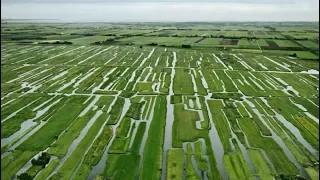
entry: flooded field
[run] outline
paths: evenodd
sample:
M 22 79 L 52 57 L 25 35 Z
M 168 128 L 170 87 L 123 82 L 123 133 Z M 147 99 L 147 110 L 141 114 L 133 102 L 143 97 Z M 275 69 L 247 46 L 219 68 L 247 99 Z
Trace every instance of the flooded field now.
M 156 180 L 175 179 L 229 180 L 256 179 L 267 180 L 284 176 L 293 177 L 300 176 L 306 179 L 313 179 L 318 176 L 319 148 L 319 80 L 318 63 L 280 55 L 253 54 L 228 51 L 208 50 L 194 50 L 166 47 L 111 45 L 102 46 L 30 45 L 7 45 L 1 49 L 1 180 L 20 179 L 25 175 L 37 180 L 74 179 Z

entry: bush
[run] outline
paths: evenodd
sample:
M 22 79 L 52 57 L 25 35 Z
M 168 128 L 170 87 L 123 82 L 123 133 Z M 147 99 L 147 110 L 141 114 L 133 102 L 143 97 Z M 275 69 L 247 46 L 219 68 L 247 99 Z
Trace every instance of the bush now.
M 49 163 L 50 159 L 50 155 L 47 153 L 45 152 L 44 151 L 38 159 L 32 159 L 31 162 L 33 165 L 43 165 L 41 166 L 45 167 L 45 165 Z
M 32 180 L 33 178 L 27 173 L 23 173 L 19 175 L 18 174 L 17 179 L 22 180 Z
M 147 45 L 153 46 L 157 46 L 159 44 L 155 43 L 151 43 Z
M 95 36 L 95 34 L 91 34 L 87 33 L 88 34 L 84 34 L 84 36 Z
M 191 45 L 182 45 L 182 48 L 191 48 Z
M 298 175 L 287 175 L 281 174 L 275 177 L 276 180 L 304 180 L 306 179 Z
M 297 54 L 295 53 L 291 54 L 288 55 L 291 57 L 297 57 Z

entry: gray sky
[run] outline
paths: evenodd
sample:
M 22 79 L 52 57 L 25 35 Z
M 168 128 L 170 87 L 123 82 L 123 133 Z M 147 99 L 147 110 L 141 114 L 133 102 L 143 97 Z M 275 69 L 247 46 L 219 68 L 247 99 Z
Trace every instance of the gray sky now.
M 150 1 L 142 0 L 82 0 L 1 0 L 1 19 L 59 19 L 63 21 L 73 21 L 82 22 L 86 21 L 123 22 L 131 22 L 146 21 L 150 22 L 165 21 L 175 22 L 182 21 L 274 21 L 319 21 L 319 0 L 202 0 L 198 1 L 194 0 L 148 0 Z

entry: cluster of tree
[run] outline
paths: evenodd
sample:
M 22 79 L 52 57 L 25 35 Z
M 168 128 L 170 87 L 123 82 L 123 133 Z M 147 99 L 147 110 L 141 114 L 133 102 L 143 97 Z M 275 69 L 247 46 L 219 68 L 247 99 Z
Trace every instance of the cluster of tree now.
M 194 29 L 181 28 L 177 28 L 177 30 L 192 30 Z
M 272 31 L 276 31 L 276 28 L 268 26 L 263 26 L 263 27 Z
M 288 39 L 295 40 L 308 40 L 308 38 L 297 38 L 290 35 L 285 35 L 281 34 L 284 36 Z
M 85 36 L 95 36 L 95 34 L 87 33 L 85 34 L 83 35 Z
M 295 53 L 291 54 L 290 54 L 287 56 L 293 57 L 297 57 L 297 54 Z
M 45 165 L 49 163 L 50 159 L 50 155 L 46 152 L 42 152 L 41 156 L 36 159 L 32 159 L 31 161 L 32 165 L 39 165 L 45 167 Z
M 27 173 L 23 173 L 19 175 L 18 174 L 17 179 L 22 180 L 33 180 L 33 177 L 31 176 Z
M 15 37 L 11 37 L 10 40 L 46 40 L 47 38 L 36 36 L 19 36 Z
M 61 33 L 49 32 L 47 33 L 37 33 L 37 35 L 61 35 Z
M 31 41 L 22 41 L 18 43 L 26 44 L 30 44 L 34 42 Z
M 67 41 L 56 41 L 51 43 L 49 42 L 40 42 L 37 44 L 63 44 L 70 45 L 74 43 Z
M 297 175 L 287 175 L 281 174 L 277 176 L 276 175 L 275 180 L 305 180 L 305 178 L 301 176 Z
M 123 34 L 120 36 L 125 37 L 132 37 L 136 35 L 131 34 Z
M 199 29 L 196 31 L 222 31 L 219 29 Z
M 191 45 L 188 45 L 182 44 L 182 46 L 180 47 L 185 48 L 191 48 Z
M 118 36 L 115 34 L 103 34 L 105 35 L 101 35 L 104 36 Z
M 298 51 L 302 51 L 307 49 L 303 47 L 287 47 L 271 46 L 261 46 L 260 45 L 261 49 L 266 50 L 285 50 Z
M 128 42 L 130 43 L 126 43 L 123 45 L 134 45 L 136 43 L 132 42 Z
M 146 45 L 154 46 L 158 46 L 158 44 L 156 43 L 151 43 Z
M 198 37 L 197 33 L 196 35 L 186 35 L 186 37 Z
M 248 42 L 249 41 L 252 41 L 254 39 L 259 39 L 256 37 L 247 37 Z
M 169 37 L 171 35 L 165 34 L 160 34 L 157 36 L 162 37 Z M 172 37 L 177 37 L 179 35 L 172 35 Z
M 178 30 L 175 28 L 165 28 L 167 29 L 163 29 L 166 30 Z
M 117 41 L 114 40 L 116 39 L 106 39 L 108 40 L 93 42 L 95 43 L 91 43 L 91 45 L 104 45 L 111 44 Z
M 69 45 L 74 43 L 67 41 L 56 41 L 51 44 L 68 44 Z

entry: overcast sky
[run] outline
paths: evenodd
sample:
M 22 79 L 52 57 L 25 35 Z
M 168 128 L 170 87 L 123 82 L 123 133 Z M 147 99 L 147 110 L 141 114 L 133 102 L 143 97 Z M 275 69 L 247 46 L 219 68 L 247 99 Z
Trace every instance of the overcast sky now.
M 147 0 L 63 0 L 1 0 L 1 19 L 59 19 L 63 21 L 89 22 L 93 21 L 98 22 L 140 22 L 144 21 L 151 22 L 157 22 L 200 21 L 319 21 L 319 0 L 199 0 Z

